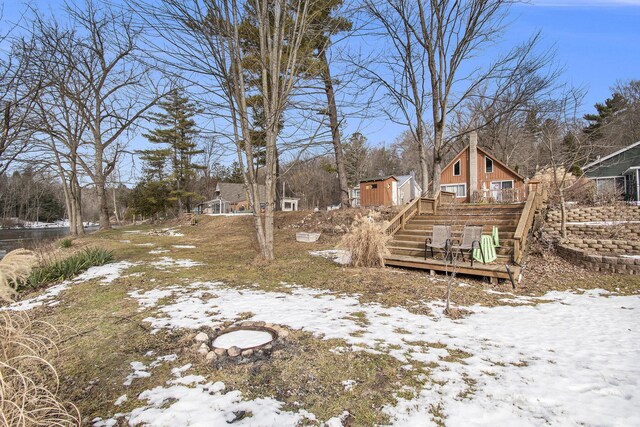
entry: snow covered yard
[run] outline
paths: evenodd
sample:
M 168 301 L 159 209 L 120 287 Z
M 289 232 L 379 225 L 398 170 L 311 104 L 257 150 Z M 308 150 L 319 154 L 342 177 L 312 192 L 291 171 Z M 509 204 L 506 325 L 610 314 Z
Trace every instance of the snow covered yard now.
M 290 293 L 234 290 L 217 281 L 129 294 L 146 309 L 152 309 L 152 315 L 146 318 L 156 332 L 162 329 L 197 329 L 217 326 L 252 312 L 251 319 L 277 323 L 312 333 L 320 339 L 343 339 L 350 347 L 334 348 L 338 352 L 386 353 L 399 360 L 409 372 L 422 363 L 429 373 L 415 372 L 423 384 L 419 388 L 398 390 L 411 398 L 398 397 L 397 403 L 383 408 L 394 426 L 418 426 L 444 424 L 450 426 L 488 425 L 639 425 L 640 419 L 637 408 L 640 403 L 639 330 L 640 296 L 612 296 L 603 291 L 589 291 L 582 294 L 555 291 L 543 297 L 551 302 L 532 305 L 493 307 L 472 307 L 473 314 L 462 320 L 451 320 L 437 314 L 442 310 L 436 303 L 430 304 L 435 314 L 429 316 L 412 314 L 403 308 L 359 303 L 357 296 L 345 297 L 293 286 Z M 270 400 L 243 401 L 239 392 L 222 393 L 223 383 L 205 383 L 205 378 L 198 376 L 187 381 L 171 380 L 165 385 L 144 392 L 138 397 L 148 402 L 127 415 L 133 424 L 141 420 L 151 425 L 166 426 L 165 420 L 178 420 L 185 425 L 197 425 L 198 416 L 232 420 L 230 408 L 247 408 L 255 415 L 246 425 L 296 425 L 302 419 L 314 420 L 315 416 L 305 411 L 281 411 L 282 402 Z M 209 414 L 184 410 L 206 407 Z M 165 304 L 156 303 L 170 295 L 174 298 Z M 339 380 L 352 384 L 346 377 Z M 522 301 L 530 304 L 531 297 Z
M 148 234 L 146 227 L 134 233 L 118 230 L 85 240 L 112 248 L 121 261 L 90 270 L 75 279 L 54 286 L 13 306 L 17 309 L 31 310 L 45 321 L 73 326 L 76 335 L 69 339 L 55 364 L 61 367 L 61 386 L 64 397 L 78 405 L 86 421 L 97 426 L 132 425 L 172 426 L 183 425 L 293 426 L 300 425 L 354 426 L 595 425 L 602 426 L 639 425 L 640 371 L 636 362 L 640 353 L 638 284 L 631 279 L 588 273 L 589 281 L 583 280 L 580 271 L 566 270 L 565 264 L 554 264 L 553 282 L 539 287 L 546 274 L 534 269 L 537 279 L 524 281 L 527 286 L 511 293 L 503 286 L 491 288 L 485 283 L 462 280 L 453 286 L 455 304 L 469 313 L 455 321 L 442 315 L 446 280 L 404 270 L 347 268 L 333 261 L 339 257 L 330 241 L 321 245 L 296 243 L 293 231 L 281 231 L 278 261 L 267 266 L 254 263 L 249 219 L 214 218 L 195 227 L 173 228 L 171 234 Z M 251 320 L 272 323 L 288 329 L 287 345 L 278 347 L 267 357 L 254 361 L 208 360 L 197 352 L 196 333 Z M 577 292 L 580 284 L 591 289 Z M 609 291 L 594 289 L 599 284 Z

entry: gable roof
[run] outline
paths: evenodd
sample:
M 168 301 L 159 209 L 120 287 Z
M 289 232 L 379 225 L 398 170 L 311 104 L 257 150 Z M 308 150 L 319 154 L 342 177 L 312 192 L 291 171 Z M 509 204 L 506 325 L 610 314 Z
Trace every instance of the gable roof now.
M 489 152 L 481 147 L 477 147 L 477 150 L 486 156 L 490 158 L 495 162 L 513 174 L 517 177 L 524 181 L 524 177 L 522 176 L 504 163 L 498 159 Z M 442 172 L 451 166 L 458 157 L 463 153 L 469 149 L 469 145 L 467 143 L 466 147 L 459 151 L 453 158 L 442 170 Z
M 234 183 L 218 182 L 216 185 L 216 192 L 219 192 L 220 198 L 231 203 L 238 203 L 247 200 L 247 195 L 244 183 Z M 265 199 L 266 194 L 266 190 L 265 185 L 258 185 L 258 196 L 260 201 L 263 202 Z
M 621 154 L 639 145 L 640 145 L 640 141 L 637 142 L 632 144 L 626 147 L 608 155 L 600 158 L 595 161 L 588 164 L 583 167 L 583 170 L 586 170 L 592 167 L 605 161 Z

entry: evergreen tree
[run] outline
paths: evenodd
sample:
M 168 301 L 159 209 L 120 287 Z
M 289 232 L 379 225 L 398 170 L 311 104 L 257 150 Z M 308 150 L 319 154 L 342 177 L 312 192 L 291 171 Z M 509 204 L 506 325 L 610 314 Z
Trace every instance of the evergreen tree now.
M 171 91 L 165 100 L 158 104 L 165 112 L 153 114 L 153 121 L 159 127 L 144 135 L 150 142 L 161 145 L 162 148 L 141 151 L 142 157 L 147 163 L 148 181 L 152 177 L 160 182 L 164 180 L 168 181 L 170 186 L 170 200 L 177 202 L 178 214 L 191 210 L 192 200 L 201 197 L 193 191 L 194 179 L 198 170 L 204 169 L 204 167 L 195 163 L 194 156 L 204 152 L 198 148 L 196 140 L 199 133 L 194 118 L 199 112 L 196 104 L 190 101 L 182 88 Z M 170 167 L 170 173 L 164 178 L 164 169 L 167 163 Z
M 366 159 L 367 155 L 366 138 L 360 133 L 356 132 L 350 137 L 348 142 L 344 144 L 345 166 L 349 187 L 352 187 L 358 184 L 360 180 L 364 178 L 366 167 Z
M 621 111 L 624 110 L 626 103 L 624 96 L 619 93 L 613 93 L 611 98 L 606 99 L 604 103 L 596 103 L 595 106 L 598 114 L 585 114 L 584 119 L 588 121 L 589 125 L 584 129 L 585 133 L 589 134 L 592 138 L 599 139 L 603 137 L 602 129 Z

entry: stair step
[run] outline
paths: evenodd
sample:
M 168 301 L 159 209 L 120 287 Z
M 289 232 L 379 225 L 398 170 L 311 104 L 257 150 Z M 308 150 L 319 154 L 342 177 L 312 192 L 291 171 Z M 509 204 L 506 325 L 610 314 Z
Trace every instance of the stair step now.
M 413 231 L 425 233 L 430 235 L 433 229 L 433 225 L 447 225 L 445 224 L 418 224 L 406 223 L 404 231 Z M 517 227 L 516 225 L 494 224 L 466 224 L 469 225 L 483 225 L 483 233 L 488 234 L 492 232 L 492 227 L 495 225 L 499 228 L 499 233 L 504 232 L 509 232 L 514 233 Z M 458 225 L 453 223 L 452 228 L 452 232 L 461 232 L 464 228 L 464 224 Z
M 415 240 L 407 240 L 395 238 L 389 244 L 393 246 L 415 248 L 424 248 L 425 239 Z M 514 245 L 514 239 L 500 239 L 500 247 L 505 247 L 512 248 Z M 453 240 L 460 239 L 462 236 L 453 236 Z
M 387 248 L 391 254 L 415 256 L 424 257 L 425 251 L 424 246 L 421 248 L 416 248 L 396 246 L 388 246 Z M 510 259 L 513 252 L 513 248 L 501 247 L 496 249 L 496 253 L 499 258 L 503 257 L 508 260 Z M 441 253 L 443 252 L 434 248 L 434 254 Z M 430 248 L 428 252 L 430 255 Z
M 405 230 L 400 231 L 394 235 L 394 239 L 402 240 L 423 241 L 428 237 L 432 236 L 432 232 L 427 232 L 415 230 Z M 500 231 L 498 234 L 501 241 L 513 239 L 514 232 Z M 462 236 L 462 229 L 458 230 L 454 229 L 452 233 L 453 238 L 458 238 Z M 490 234 L 490 229 L 488 232 L 483 234 Z

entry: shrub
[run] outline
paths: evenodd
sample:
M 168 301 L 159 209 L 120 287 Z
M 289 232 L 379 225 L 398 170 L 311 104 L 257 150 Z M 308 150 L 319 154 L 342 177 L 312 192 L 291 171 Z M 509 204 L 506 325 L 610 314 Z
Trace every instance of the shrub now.
M 384 266 L 384 256 L 389 253 L 386 248 L 386 243 L 392 238 L 382 231 L 382 224 L 375 221 L 374 214 L 370 212 L 368 216 L 364 217 L 357 217 L 353 223 L 350 232 L 341 239 L 339 246 L 351 252 L 351 265 L 366 267 Z
M 50 261 L 50 262 L 33 270 L 27 281 L 18 290 L 26 288 L 37 288 L 45 284 L 58 281 L 69 279 L 75 276 L 93 266 L 98 266 L 106 264 L 113 260 L 113 252 L 101 248 L 88 248 L 63 259 Z
M 57 395 L 59 384 L 57 372 L 46 359 L 56 348 L 56 343 L 60 341 L 60 335 L 57 329 L 45 322 L 33 321 L 24 313 L 0 312 L 0 424 L 6 426 L 77 426 L 81 424 L 80 414 L 74 405 L 61 402 Z
M 34 252 L 26 249 L 17 249 L 6 254 L 4 258 L 0 261 L 0 300 L 11 302 L 18 292 L 20 285 L 28 279 L 33 269 L 37 264 L 37 258 Z
M 66 239 L 61 240 L 60 245 L 61 248 L 71 248 L 73 245 L 73 240 L 69 238 L 64 238 Z

